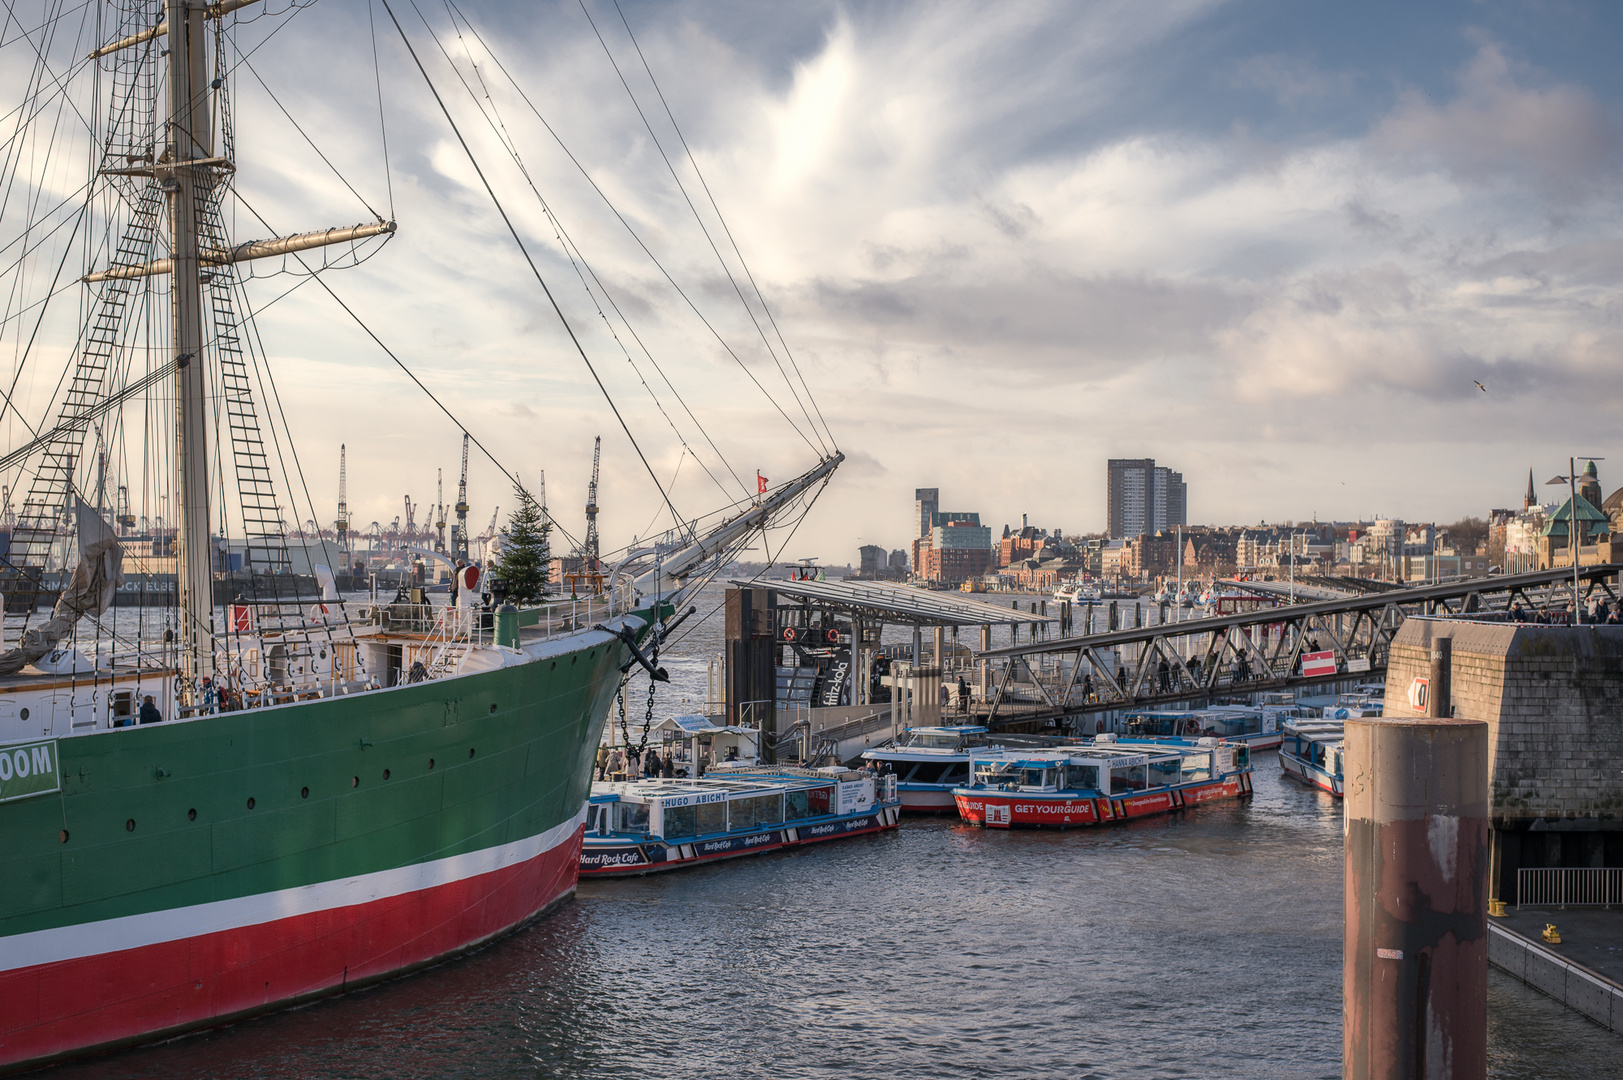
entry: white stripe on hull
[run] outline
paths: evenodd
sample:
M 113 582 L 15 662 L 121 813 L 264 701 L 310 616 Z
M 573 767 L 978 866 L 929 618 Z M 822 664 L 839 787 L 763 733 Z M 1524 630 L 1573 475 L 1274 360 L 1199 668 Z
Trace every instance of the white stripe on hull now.
M 574 817 L 539 834 L 512 843 L 389 870 L 213 902 L 37 931 L 0 939 L 0 971 L 164 943 L 419 892 L 527 862 L 569 840 L 586 819 L 585 805 Z

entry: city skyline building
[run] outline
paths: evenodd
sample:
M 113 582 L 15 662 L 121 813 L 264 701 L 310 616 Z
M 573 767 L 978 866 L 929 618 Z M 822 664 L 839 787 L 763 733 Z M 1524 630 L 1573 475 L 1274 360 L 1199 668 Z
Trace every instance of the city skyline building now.
M 933 522 L 933 518 L 939 508 L 939 488 L 917 488 L 915 492 L 915 531 L 914 540 L 929 537 Z
M 1154 534 L 1165 529 L 1187 524 L 1187 487 L 1181 473 L 1156 465 L 1153 458 L 1137 459 L 1108 459 L 1107 464 L 1107 534 L 1112 539 L 1124 539 Z

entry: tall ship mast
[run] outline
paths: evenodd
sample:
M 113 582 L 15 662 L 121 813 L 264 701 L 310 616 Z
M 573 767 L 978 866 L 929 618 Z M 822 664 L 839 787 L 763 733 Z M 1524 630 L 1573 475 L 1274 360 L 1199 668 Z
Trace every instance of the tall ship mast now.
M 673 515 L 664 554 L 615 552 L 588 596 L 494 607 L 463 590 L 454 606 L 344 601 L 327 566 L 299 564 L 286 522 L 303 520 L 289 439 L 240 268 L 329 249 L 374 251 L 397 231 L 393 219 L 240 241 L 228 235 L 238 171 L 233 34 L 257 11 L 256 0 L 109 0 L 88 20 L 53 14 L 77 59 L 51 65 L 44 32 L 24 35 L 39 61 L 28 101 L 10 115 L 12 147 L 53 145 L 34 123 L 82 82 L 87 96 L 72 99 L 92 153 L 76 236 L 83 274 L 50 281 L 39 304 L 0 313 L 0 342 L 59 386 L 38 417 L 8 398 L 0 464 L 12 546 L 0 578 L 8 618 L 0 651 L 0 844 L 9 868 L 0 911 L 0 1072 L 184 1032 L 379 981 L 457 955 L 544 913 L 573 894 L 595 748 L 628 671 L 653 670 L 639 650 L 660 640 L 681 602 L 780 519 L 804 513 L 844 457 L 828 445 L 795 481 L 733 500 L 709 517 Z M 0 204 L 0 242 L 27 256 L 73 221 L 72 202 L 46 199 L 63 159 L 23 168 L 21 153 L 5 160 L 30 197 Z M 153 607 L 113 608 L 128 573 L 174 580 L 173 597 Z M 57 351 L 34 346 L 56 296 L 79 310 L 74 339 Z M 470 431 L 465 428 L 452 548 L 466 558 Z M 352 534 L 345 445 L 341 445 L 335 535 L 342 555 Z M 598 557 L 594 461 L 589 553 Z M 437 495 L 434 523 L 443 544 L 445 506 Z

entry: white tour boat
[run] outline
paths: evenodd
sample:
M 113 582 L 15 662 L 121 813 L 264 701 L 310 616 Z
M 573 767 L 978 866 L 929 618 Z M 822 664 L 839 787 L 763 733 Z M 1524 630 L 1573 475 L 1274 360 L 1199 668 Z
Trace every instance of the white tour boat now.
M 901 815 L 894 777 L 838 767 L 811 769 L 781 766 L 728 769 L 724 778 L 678 779 L 596 782 L 592 787 L 580 860 L 581 878 L 640 875 L 895 828 Z

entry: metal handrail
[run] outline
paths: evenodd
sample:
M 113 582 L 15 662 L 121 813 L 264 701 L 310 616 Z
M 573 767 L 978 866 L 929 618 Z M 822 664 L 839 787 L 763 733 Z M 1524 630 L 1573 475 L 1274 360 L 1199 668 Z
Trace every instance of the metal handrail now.
M 1623 906 L 1623 867 L 1597 868 L 1564 868 L 1519 868 L 1517 879 L 1517 907 Z

